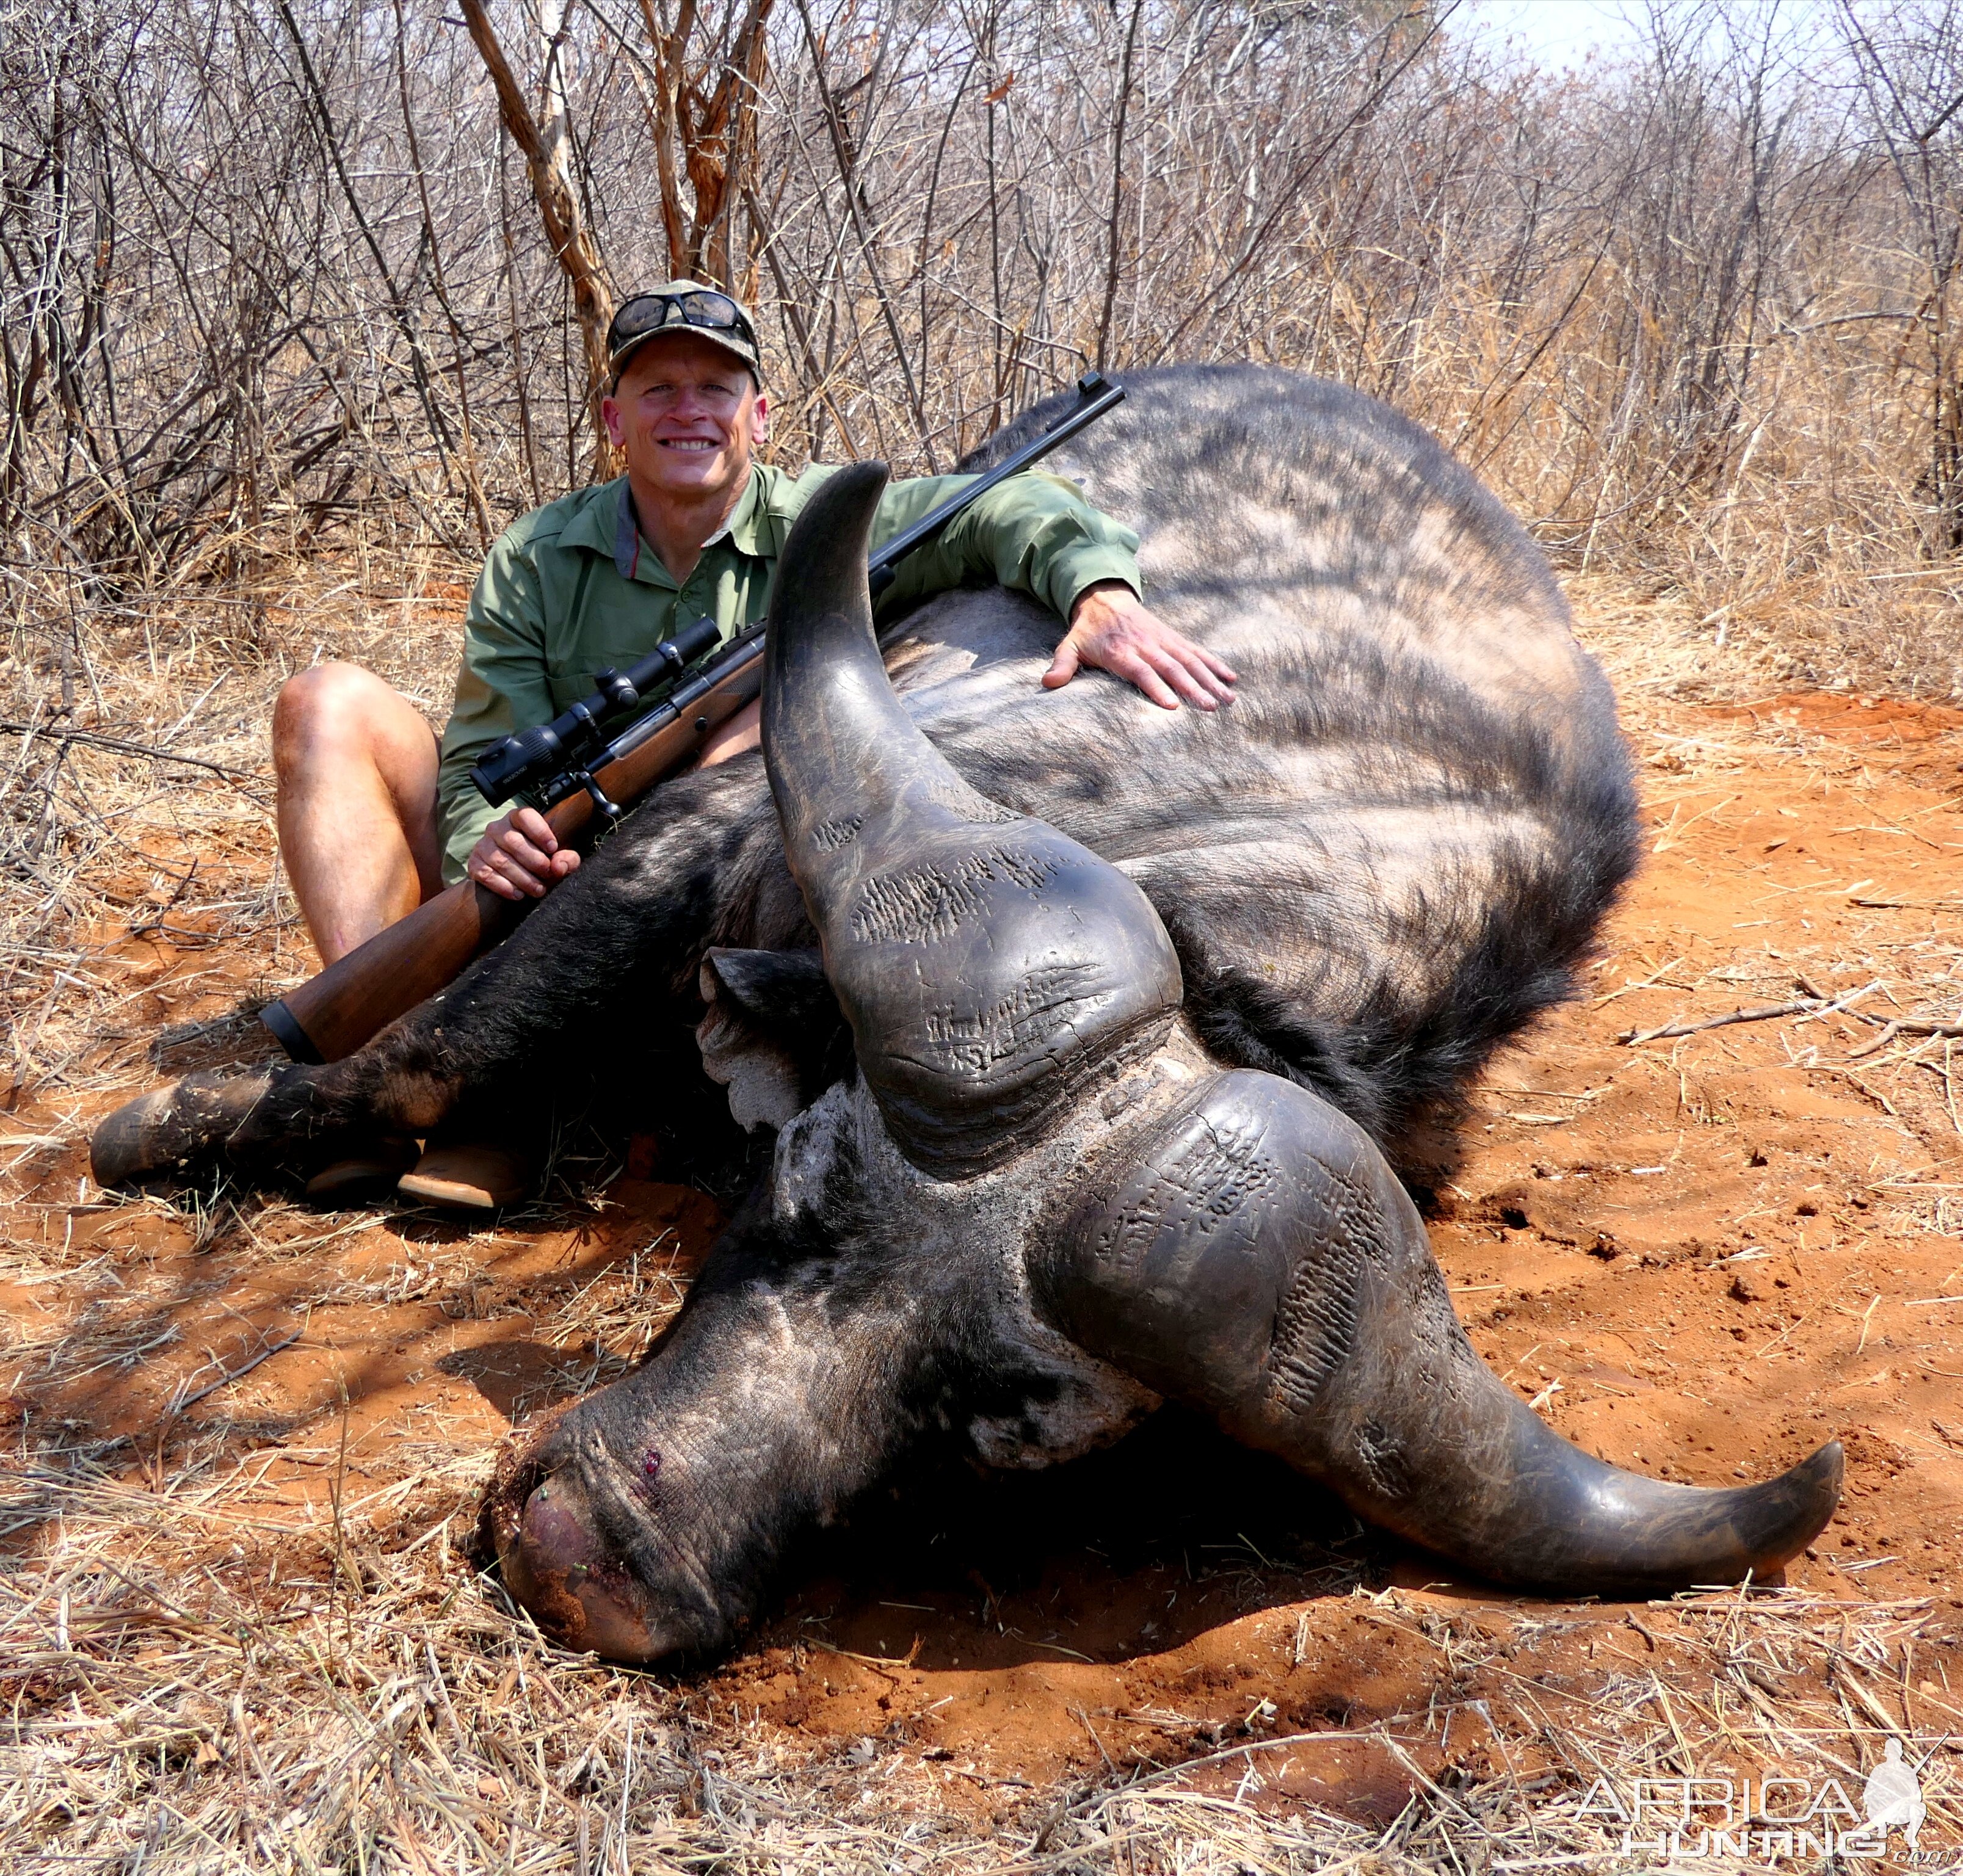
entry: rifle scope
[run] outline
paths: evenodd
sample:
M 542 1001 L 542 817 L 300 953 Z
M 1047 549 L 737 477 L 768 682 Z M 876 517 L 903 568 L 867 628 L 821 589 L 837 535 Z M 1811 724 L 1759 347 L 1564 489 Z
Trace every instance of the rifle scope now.
M 568 767 L 582 768 L 606 742 L 606 727 L 632 710 L 645 690 L 667 678 L 679 677 L 689 665 L 716 647 L 721 633 L 713 617 L 699 618 L 623 672 L 610 667 L 595 674 L 595 692 L 548 722 L 510 735 L 491 748 L 469 772 L 472 781 L 488 802 L 498 806 L 548 780 Z

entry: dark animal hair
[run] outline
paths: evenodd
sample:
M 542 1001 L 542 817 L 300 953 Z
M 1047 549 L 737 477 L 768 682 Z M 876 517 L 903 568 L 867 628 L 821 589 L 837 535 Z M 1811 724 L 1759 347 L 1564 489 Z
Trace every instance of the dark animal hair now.
M 1239 735 L 1200 751 L 1189 740 L 1137 734 L 1135 712 L 1112 708 L 1099 729 L 1104 757 L 1089 774 L 1065 775 L 1001 733 L 949 749 L 982 790 L 1049 818 L 1132 870 L 1154 900 L 1181 956 L 1188 1018 L 1222 1061 L 1288 1076 L 1337 1104 L 1392 1154 L 1417 1123 L 1452 1109 L 1497 1047 L 1574 991 L 1575 970 L 1636 863 L 1636 805 L 1628 759 L 1606 682 L 1567 636 L 1566 607 L 1545 559 L 1504 507 L 1427 434 L 1348 387 L 1284 372 L 1230 365 L 1138 373 L 1132 403 L 1052 460 L 1097 501 L 1134 520 L 1148 543 L 1204 515 L 1207 552 L 1154 582 L 1151 603 L 1190 632 L 1260 594 L 1304 623 L 1300 637 L 1258 639 L 1258 677 L 1231 707 Z M 1566 651 L 1571 696 L 1497 689 L 1452 654 L 1449 628 L 1460 626 L 1476 661 L 1511 619 Z M 1423 884 L 1400 895 L 1382 887 L 1395 862 L 1356 827 L 1377 812 L 1429 818 L 1439 831 Z M 961 465 L 983 469 L 1067 407 L 1061 398 L 1035 406 Z M 1215 857 L 1255 842 L 1299 867 L 1301 879 L 1225 874 Z M 1304 788 L 1285 769 L 1299 751 L 1329 755 L 1332 783 Z M 1379 618 L 1420 622 L 1394 643 L 1377 632 Z M 1477 840 L 1454 841 L 1454 824 L 1480 829 Z

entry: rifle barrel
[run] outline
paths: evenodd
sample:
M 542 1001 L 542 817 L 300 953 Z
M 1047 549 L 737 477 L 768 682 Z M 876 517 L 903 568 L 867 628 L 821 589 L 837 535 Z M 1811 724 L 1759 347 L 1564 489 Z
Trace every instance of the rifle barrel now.
M 1079 404 L 1051 427 L 1014 452 L 892 540 L 871 558 L 869 568 L 875 599 L 893 577 L 900 561 L 933 538 L 983 495 L 1010 476 L 1023 472 L 1124 399 L 1125 389 L 1094 371 L 1085 373 L 1078 383 Z

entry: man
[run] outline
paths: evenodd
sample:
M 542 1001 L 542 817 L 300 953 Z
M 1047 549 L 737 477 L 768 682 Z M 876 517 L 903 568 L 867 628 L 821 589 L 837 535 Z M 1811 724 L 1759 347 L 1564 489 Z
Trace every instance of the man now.
M 603 666 L 625 666 L 699 616 L 714 616 L 725 642 L 765 613 L 777 555 L 803 501 L 830 471 L 816 466 L 797 479 L 753 459 L 769 434 L 770 404 L 751 315 L 725 293 L 678 280 L 623 303 L 608 332 L 612 380 L 601 414 L 627 473 L 523 517 L 492 547 L 469 605 L 454 709 L 439 745 L 416 707 L 370 673 L 344 662 L 316 665 L 281 689 L 273 725 L 280 845 L 294 892 L 324 963 L 331 963 L 456 879 L 467 876 L 504 898 L 540 897 L 579 863 L 532 808 L 498 814 L 476 794 L 467 772 L 486 747 L 512 731 L 546 721 L 587 692 Z M 1065 628 L 1043 684 L 1055 688 L 1090 664 L 1129 680 L 1162 707 L 1214 709 L 1231 696 L 1232 671 L 1158 620 L 1142 603 L 1134 536 L 1088 506 L 1071 485 L 1034 472 L 1002 483 L 901 567 L 885 610 L 965 582 L 992 581 L 1028 592 L 1055 610 Z M 894 484 L 882 501 L 876 537 L 889 539 L 961 485 L 945 477 Z M 699 759 L 713 764 L 757 744 L 760 712 L 754 703 L 718 731 Z M 492 1187 L 438 1177 L 455 1150 L 428 1154 L 405 1189 L 440 1199 Z M 386 1169 L 348 1165 L 314 1183 L 316 1195 L 344 1189 Z

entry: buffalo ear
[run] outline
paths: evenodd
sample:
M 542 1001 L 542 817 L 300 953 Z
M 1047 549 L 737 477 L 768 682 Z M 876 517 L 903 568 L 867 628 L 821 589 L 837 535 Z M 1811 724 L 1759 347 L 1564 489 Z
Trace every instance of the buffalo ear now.
M 708 1008 L 696 1032 L 705 1071 L 713 1080 L 729 1087 L 732 1116 L 748 1132 L 763 1125 L 779 1130 L 844 1072 L 850 1059 L 849 1034 L 817 950 L 773 951 L 715 947 L 708 952 L 700 970 L 700 988 Z

